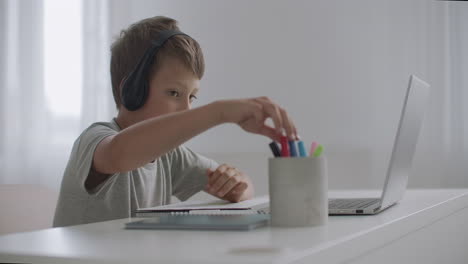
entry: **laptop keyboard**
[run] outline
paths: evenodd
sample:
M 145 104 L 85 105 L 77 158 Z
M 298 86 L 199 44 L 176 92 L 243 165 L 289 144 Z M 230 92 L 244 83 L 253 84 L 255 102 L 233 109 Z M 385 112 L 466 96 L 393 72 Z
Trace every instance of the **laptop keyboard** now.
M 357 209 L 365 208 L 369 206 L 379 202 L 381 200 L 377 198 L 358 198 L 356 199 L 333 199 L 329 200 L 329 208 L 332 209 L 346 209 L 359 208 Z
M 329 209 L 360 209 L 365 208 L 372 205 L 380 202 L 380 199 L 376 198 L 358 198 L 354 199 L 330 199 L 329 202 Z M 270 214 L 270 209 L 268 205 L 264 207 L 257 210 L 258 214 Z

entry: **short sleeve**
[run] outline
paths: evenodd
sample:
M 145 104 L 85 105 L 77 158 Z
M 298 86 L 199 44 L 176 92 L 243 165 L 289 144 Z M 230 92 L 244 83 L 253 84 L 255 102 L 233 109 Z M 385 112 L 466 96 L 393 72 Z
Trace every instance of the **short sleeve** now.
M 73 148 L 72 153 L 70 160 L 73 164 L 73 171 L 78 182 L 80 187 L 85 191 L 86 191 L 84 183 L 88 176 L 89 175 L 92 164 L 94 153 L 97 146 L 101 141 L 109 136 L 115 135 L 119 132 L 107 126 L 95 123 L 83 132 L 80 136 L 75 143 Z
M 186 200 L 198 192 L 204 189 L 204 187 L 207 183 L 207 179 L 206 170 L 209 168 L 215 170 L 219 165 L 213 160 L 196 153 L 184 146 L 180 146 L 173 151 L 171 166 L 172 188 L 172 194 L 182 201 Z

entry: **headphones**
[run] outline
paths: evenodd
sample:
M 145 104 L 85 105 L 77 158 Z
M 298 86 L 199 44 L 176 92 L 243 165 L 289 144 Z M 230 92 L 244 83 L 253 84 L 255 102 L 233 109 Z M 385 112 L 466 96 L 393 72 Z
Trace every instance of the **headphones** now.
M 121 93 L 122 104 L 130 111 L 134 111 L 143 106 L 147 99 L 149 92 L 149 86 L 148 73 L 158 51 L 164 44 L 167 40 L 176 35 L 183 35 L 191 37 L 182 32 L 174 30 L 165 30 L 160 32 L 159 37 L 154 41 L 152 41 L 151 45 L 145 52 L 139 61 L 136 66 L 124 81 Z

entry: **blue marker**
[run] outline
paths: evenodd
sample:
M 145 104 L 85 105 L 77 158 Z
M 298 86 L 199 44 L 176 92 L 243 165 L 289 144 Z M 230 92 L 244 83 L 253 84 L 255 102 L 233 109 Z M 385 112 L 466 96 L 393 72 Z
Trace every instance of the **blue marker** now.
M 294 140 L 290 140 L 289 142 L 288 140 L 289 145 L 290 155 L 292 157 L 297 157 L 297 154 L 295 142 Z
M 300 156 L 301 157 L 307 157 L 307 155 L 304 143 L 303 141 L 298 141 L 298 145 Z

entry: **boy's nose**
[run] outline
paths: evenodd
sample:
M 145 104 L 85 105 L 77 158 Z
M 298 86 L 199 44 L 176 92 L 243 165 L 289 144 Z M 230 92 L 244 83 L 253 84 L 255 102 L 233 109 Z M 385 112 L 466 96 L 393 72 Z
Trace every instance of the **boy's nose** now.
M 180 106 L 181 110 L 180 108 L 181 111 L 185 110 L 189 110 L 191 108 L 191 104 L 190 99 L 186 99 L 188 100 L 184 100 L 183 104 L 182 102 Z

